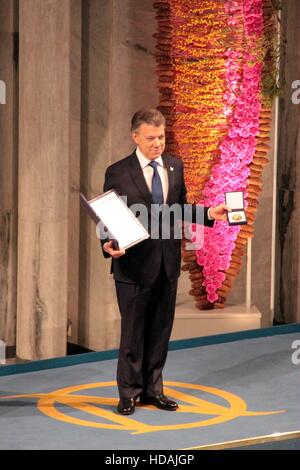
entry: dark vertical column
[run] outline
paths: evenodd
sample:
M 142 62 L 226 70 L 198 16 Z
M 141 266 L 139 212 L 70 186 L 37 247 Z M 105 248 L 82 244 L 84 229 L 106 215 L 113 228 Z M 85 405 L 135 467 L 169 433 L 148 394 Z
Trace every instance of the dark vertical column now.
M 285 0 L 283 4 L 282 17 L 282 24 L 284 39 L 285 53 L 282 58 L 281 70 L 283 78 L 284 88 L 283 94 L 280 100 L 280 123 L 278 169 L 278 230 L 277 253 L 277 267 L 276 271 L 277 279 L 276 293 L 277 297 L 275 319 L 280 322 L 300 322 L 300 194 L 300 105 L 292 101 L 292 96 L 295 91 L 292 87 L 293 82 L 300 79 L 300 50 L 299 46 L 300 36 L 300 2 L 296 0 Z

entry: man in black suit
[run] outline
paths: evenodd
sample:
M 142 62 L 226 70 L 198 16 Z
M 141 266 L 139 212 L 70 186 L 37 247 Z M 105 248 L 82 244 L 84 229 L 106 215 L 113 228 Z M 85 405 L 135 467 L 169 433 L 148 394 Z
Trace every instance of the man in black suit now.
M 175 236 L 177 221 L 169 219 L 168 226 L 169 235 L 166 239 L 162 234 L 163 217 L 158 209 L 175 204 L 182 209 L 187 202 L 182 159 L 163 154 L 165 147 L 165 119 L 157 109 L 145 109 L 135 113 L 132 119 L 132 137 L 137 147 L 131 155 L 115 163 L 108 168 L 105 175 L 104 192 L 114 188 L 119 195 L 127 197 L 127 205 L 142 204 L 147 208 L 149 224 L 157 224 L 159 236 L 150 238 L 130 248 L 126 251 L 114 249 L 112 241 L 101 240 L 104 257 L 112 257 L 112 270 L 115 281 L 118 303 L 121 315 L 121 337 L 117 373 L 117 380 L 120 398 L 117 411 L 122 414 L 132 414 L 135 409 L 135 402 L 139 398 L 141 404 L 153 404 L 159 408 L 172 411 L 177 409 L 178 404 L 166 397 L 163 393 L 162 371 L 166 360 L 169 340 L 171 333 L 174 317 L 178 277 L 180 273 L 181 251 L 181 240 Z M 228 207 L 224 204 L 214 207 L 192 206 L 192 222 L 199 221 L 199 215 L 204 225 L 213 226 L 214 219 L 225 220 Z

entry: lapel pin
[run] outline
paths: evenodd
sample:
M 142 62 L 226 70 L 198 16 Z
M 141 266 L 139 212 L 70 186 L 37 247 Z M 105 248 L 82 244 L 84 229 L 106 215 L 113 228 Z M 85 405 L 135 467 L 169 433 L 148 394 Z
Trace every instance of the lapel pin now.
M 174 171 L 174 167 L 170 167 L 170 171 Z

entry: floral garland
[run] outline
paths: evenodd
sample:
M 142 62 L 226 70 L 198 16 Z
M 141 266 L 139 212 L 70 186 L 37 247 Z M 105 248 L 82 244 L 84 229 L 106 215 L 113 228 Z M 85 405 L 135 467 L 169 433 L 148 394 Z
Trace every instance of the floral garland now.
M 244 190 L 248 225 L 233 227 L 223 222 L 216 222 L 213 229 L 205 229 L 204 243 L 201 249 L 191 252 L 183 249 L 184 270 L 188 270 L 192 288 L 190 292 L 196 299 L 198 308 L 222 307 L 231 288 L 233 280 L 240 271 L 247 238 L 253 236 L 255 215 L 262 186 L 261 178 L 263 167 L 268 161 L 267 156 L 271 117 L 271 100 L 263 99 L 261 92 L 267 47 L 264 43 L 266 25 L 271 24 L 272 10 L 269 0 L 228 0 L 223 2 L 208 0 L 162 0 L 154 5 L 158 12 L 157 56 L 160 96 L 160 106 L 167 119 L 169 150 L 184 159 L 189 202 L 211 205 L 224 203 L 224 191 Z M 196 229 L 191 226 L 192 240 L 197 241 Z
M 158 82 L 161 97 L 160 102 L 160 107 L 167 120 L 167 151 L 180 156 L 184 162 L 188 193 L 188 200 L 193 203 L 198 203 L 202 197 L 202 190 L 209 177 L 211 170 L 218 159 L 218 147 L 222 137 L 226 132 L 226 118 L 223 114 L 223 92 L 225 84 L 225 70 L 226 60 L 224 56 L 222 42 L 228 41 L 227 22 L 223 6 L 220 1 L 200 0 L 164 0 L 154 4 L 158 11 L 157 17 L 159 26 L 159 32 L 156 36 L 158 41 L 157 63 Z
M 224 111 L 229 119 L 228 133 L 220 147 L 220 160 L 214 167 L 212 171 L 212 177 L 203 190 L 206 205 L 213 206 L 224 202 L 224 193 L 228 191 L 243 190 L 245 194 L 245 205 L 247 209 L 247 189 L 250 170 L 249 165 L 252 161 L 256 148 L 256 137 L 259 133 L 259 119 L 261 108 L 260 95 L 262 62 L 259 58 L 259 51 L 252 47 L 262 38 L 263 23 L 262 0 L 244 0 L 243 3 L 230 0 L 224 3 L 226 11 L 230 13 L 229 24 L 235 27 L 240 20 L 244 22 L 245 39 L 248 47 L 241 50 L 226 50 L 227 59 L 226 68 L 227 91 L 224 95 L 225 104 Z M 225 272 L 229 267 L 237 236 L 241 229 L 240 226 L 230 226 L 225 222 L 216 221 L 214 230 L 205 229 L 204 245 L 197 253 L 197 261 L 203 268 L 204 279 L 203 284 L 206 288 L 208 302 L 212 303 L 219 300 L 218 291 L 226 277 Z M 247 53 L 247 49 L 253 51 Z

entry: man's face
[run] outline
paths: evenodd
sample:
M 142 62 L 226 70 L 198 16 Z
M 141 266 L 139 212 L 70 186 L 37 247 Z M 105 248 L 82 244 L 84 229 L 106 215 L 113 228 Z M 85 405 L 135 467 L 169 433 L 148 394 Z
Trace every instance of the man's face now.
M 138 129 L 132 133 L 132 137 L 134 141 L 137 145 L 144 156 L 150 160 L 153 160 L 159 157 L 163 152 L 165 148 L 165 130 L 163 125 L 159 126 L 155 126 L 147 123 L 142 123 Z

